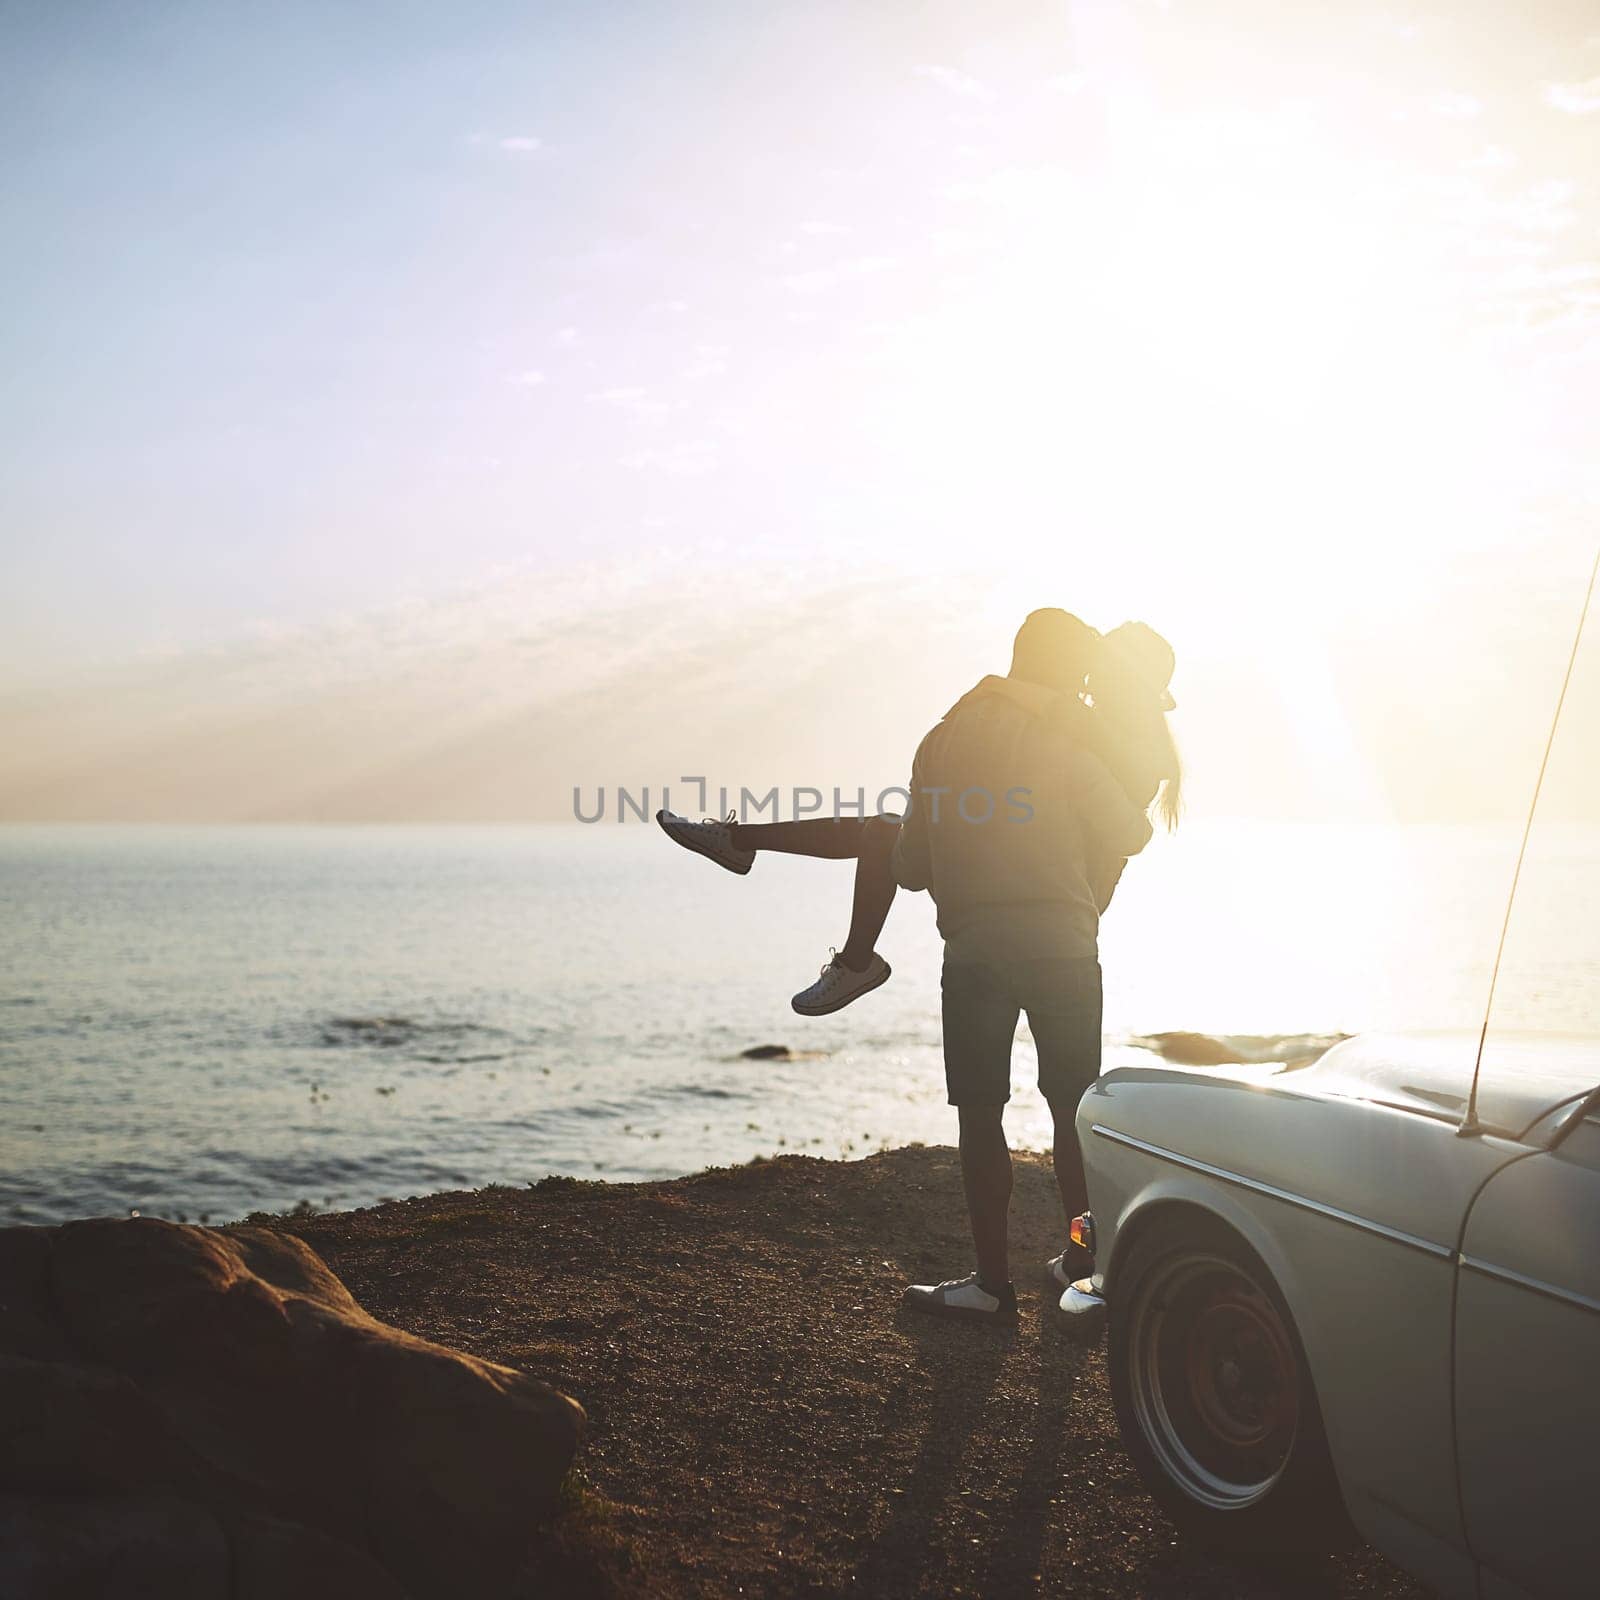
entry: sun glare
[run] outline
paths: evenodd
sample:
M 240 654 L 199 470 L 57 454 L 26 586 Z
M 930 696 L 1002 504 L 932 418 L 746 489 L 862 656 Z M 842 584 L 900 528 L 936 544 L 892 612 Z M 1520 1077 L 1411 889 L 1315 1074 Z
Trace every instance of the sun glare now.
M 1237 127 L 1183 148 L 1154 119 L 1142 131 L 1124 118 L 1120 146 L 1092 182 L 1058 171 L 1007 174 L 989 186 L 989 233 L 972 242 L 956 295 L 942 274 L 927 317 L 910 320 L 885 368 L 898 379 L 884 407 L 895 446 L 936 460 L 938 496 L 989 508 L 1021 551 L 1027 579 L 1070 582 L 1074 593 L 1116 596 L 1133 587 L 1177 629 L 1274 616 L 1292 591 L 1297 636 L 1423 577 L 1445 554 L 1506 539 L 1505 500 L 1526 476 L 1527 408 L 1515 376 L 1470 338 L 1469 287 L 1442 270 L 1454 245 L 1447 224 L 1429 225 L 1402 163 L 1340 148 L 1306 128 L 1272 149 L 1246 146 Z

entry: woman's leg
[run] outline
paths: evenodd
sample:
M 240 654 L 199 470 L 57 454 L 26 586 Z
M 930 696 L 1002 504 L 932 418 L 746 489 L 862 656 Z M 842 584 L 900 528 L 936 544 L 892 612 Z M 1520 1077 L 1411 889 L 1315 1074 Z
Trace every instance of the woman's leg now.
M 739 850 L 765 850 L 826 859 L 850 859 L 859 857 L 863 838 L 876 818 L 818 818 L 768 824 L 731 824 L 730 841 Z
M 862 971 L 867 967 L 898 890 L 892 872 L 892 852 L 901 826 L 898 818 L 882 814 L 871 818 L 822 818 L 770 824 L 733 824 L 730 841 L 741 850 L 770 850 L 820 859 L 856 859 L 851 922 L 845 944 L 838 950 L 838 959 L 851 970 Z
M 871 818 L 862 832 L 858 847 L 850 930 L 837 958 L 855 972 L 867 968 L 898 889 L 892 870 L 892 853 L 900 828 L 899 819 L 887 816 Z

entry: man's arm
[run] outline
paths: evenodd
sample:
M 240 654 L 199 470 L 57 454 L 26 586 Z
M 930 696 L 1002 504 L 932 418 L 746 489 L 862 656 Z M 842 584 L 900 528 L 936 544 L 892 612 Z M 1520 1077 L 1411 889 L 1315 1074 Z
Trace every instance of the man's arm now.
M 1090 752 L 1079 747 L 1075 752 L 1073 802 L 1084 826 L 1090 860 L 1100 857 L 1125 858 L 1138 854 L 1151 839 L 1153 830 L 1146 814 L 1134 805 L 1105 764 Z
M 1107 910 L 1127 863 L 1127 857 L 1098 856 L 1091 861 L 1088 875 L 1090 887 L 1098 912 L 1103 915 Z

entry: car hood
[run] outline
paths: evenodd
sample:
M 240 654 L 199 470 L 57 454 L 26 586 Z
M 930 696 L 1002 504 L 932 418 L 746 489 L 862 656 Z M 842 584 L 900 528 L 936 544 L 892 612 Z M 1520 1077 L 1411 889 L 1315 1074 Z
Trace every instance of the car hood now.
M 1455 1122 L 1465 1114 L 1479 1042 L 1477 1034 L 1362 1034 L 1334 1046 L 1310 1066 L 1289 1070 L 1298 1088 L 1318 1093 L 1360 1099 Z M 1486 1129 L 1520 1139 L 1555 1106 L 1593 1089 L 1600 1081 L 1600 1039 L 1532 1034 L 1496 1036 L 1486 1046 L 1478 1096 L 1478 1118 Z

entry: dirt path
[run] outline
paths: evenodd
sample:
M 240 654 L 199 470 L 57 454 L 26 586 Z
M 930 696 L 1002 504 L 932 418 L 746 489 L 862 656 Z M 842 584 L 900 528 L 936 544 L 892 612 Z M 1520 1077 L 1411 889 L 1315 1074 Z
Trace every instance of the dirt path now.
M 1043 1158 L 1018 1157 L 1013 1236 L 1022 1319 L 1014 1331 L 945 1326 L 900 1311 L 901 1285 L 968 1271 L 970 1253 L 953 1150 L 910 1148 L 847 1164 L 797 1156 L 665 1183 L 625 1186 L 550 1180 L 532 1189 L 445 1195 L 287 1223 L 319 1250 L 371 1312 L 406 1329 L 540 1374 L 578 1396 L 592 1428 L 580 1459 L 643 1559 L 643 1589 L 666 1595 L 1000 1597 L 1037 1594 L 1208 1596 L 1421 1594 L 1409 1580 L 1369 1551 L 1274 1576 L 1223 1565 L 1184 1545 L 1142 1490 L 1120 1445 L 1108 1395 L 1103 1348 L 1082 1349 L 1060 1325 L 1040 1266 L 1057 1245 L 1058 1211 Z

